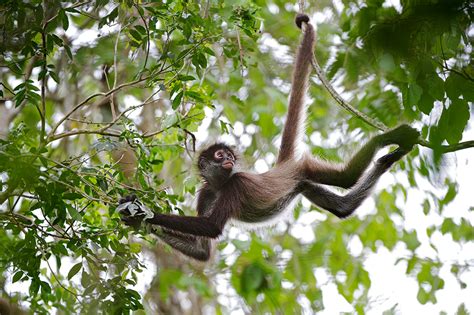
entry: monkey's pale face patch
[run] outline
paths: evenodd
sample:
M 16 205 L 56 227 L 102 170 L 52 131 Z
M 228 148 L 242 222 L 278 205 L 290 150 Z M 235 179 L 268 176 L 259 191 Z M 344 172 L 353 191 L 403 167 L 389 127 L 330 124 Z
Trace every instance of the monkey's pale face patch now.
M 235 158 L 231 152 L 223 149 L 219 149 L 221 150 L 217 150 L 214 154 L 214 159 L 221 164 L 223 169 L 229 170 L 233 169 L 235 162 Z

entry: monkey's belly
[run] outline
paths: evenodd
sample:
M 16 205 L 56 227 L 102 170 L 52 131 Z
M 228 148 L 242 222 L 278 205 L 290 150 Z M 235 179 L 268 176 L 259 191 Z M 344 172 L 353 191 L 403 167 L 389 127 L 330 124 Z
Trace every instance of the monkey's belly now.
M 264 208 L 258 208 L 250 206 L 243 206 L 243 207 L 237 219 L 240 221 L 247 223 L 258 223 L 268 221 L 274 218 L 283 212 L 288 209 L 291 203 L 297 194 L 292 194 L 280 199 L 276 204 L 270 207 Z

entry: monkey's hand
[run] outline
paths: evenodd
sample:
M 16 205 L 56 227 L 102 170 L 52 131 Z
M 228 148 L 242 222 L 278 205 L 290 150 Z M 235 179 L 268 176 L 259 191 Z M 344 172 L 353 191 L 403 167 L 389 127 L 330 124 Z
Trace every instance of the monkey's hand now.
M 381 135 L 381 139 L 382 145 L 386 145 L 395 144 L 399 146 L 402 150 L 407 152 L 411 151 L 413 147 L 417 142 L 420 136 L 420 132 L 408 125 L 403 124 Z
M 127 225 L 132 227 L 135 229 L 139 229 L 145 219 L 151 218 L 155 217 L 154 216 L 153 212 L 145 206 L 139 201 L 135 195 L 129 195 L 119 200 L 119 205 L 116 210 L 120 213 L 123 222 Z

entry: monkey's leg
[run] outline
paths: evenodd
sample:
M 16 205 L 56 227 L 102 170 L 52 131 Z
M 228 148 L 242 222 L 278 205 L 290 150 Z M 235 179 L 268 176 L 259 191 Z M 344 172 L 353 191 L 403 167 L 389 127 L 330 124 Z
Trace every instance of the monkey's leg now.
M 343 165 L 333 164 L 310 157 L 307 158 L 304 162 L 304 176 L 309 180 L 317 183 L 345 188 L 349 188 L 355 185 L 356 183 L 370 164 L 376 152 L 382 145 L 382 141 L 379 135 L 368 141 L 352 158 L 347 164 Z
M 336 165 L 315 159 L 311 157 L 304 161 L 304 177 L 316 183 L 341 187 L 346 189 L 355 185 L 361 177 L 370 164 L 376 152 L 381 148 L 388 145 L 399 145 L 405 153 L 410 151 L 420 135 L 417 130 L 407 125 L 402 125 L 392 130 L 388 131 L 369 140 L 351 159 L 346 165 Z
M 193 235 L 177 233 L 170 230 L 164 229 L 162 230 L 155 230 L 154 233 L 163 241 L 175 249 L 188 256 L 201 261 L 205 261 L 209 260 L 211 254 L 212 246 L 212 242 L 209 238 L 201 237 L 197 237 Z
M 307 180 L 302 182 L 302 194 L 312 202 L 318 206 L 329 211 L 340 218 L 344 218 L 352 214 L 356 209 L 368 195 L 380 176 L 389 169 L 391 165 L 405 155 L 408 152 L 399 148 L 399 149 L 389 153 L 378 160 L 373 168 L 345 195 L 341 195 L 334 193 L 323 187 Z

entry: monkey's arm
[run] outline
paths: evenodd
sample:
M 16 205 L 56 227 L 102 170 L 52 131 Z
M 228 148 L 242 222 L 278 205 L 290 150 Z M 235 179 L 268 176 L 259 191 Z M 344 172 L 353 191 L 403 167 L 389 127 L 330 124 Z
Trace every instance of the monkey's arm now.
M 212 246 L 212 242 L 209 238 L 203 237 L 198 237 L 194 235 L 188 234 L 183 234 L 175 232 L 166 229 L 154 230 L 154 233 L 163 241 L 175 249 L 188 256 L 201 261 L 205 261 L 209 260 L 211 253 Z
M 378 149 L 385 146 L 394 144 L 398 145 L 405 151 L 410 151 L 418 138 L 419 134 L 417 130 L 407 125 L 402 125 L 394 129 L 370 139 L 351 159 L 345 166 L 338 166 L 326 163 L 320 161 L 310 160 L 306 168 L 307 172 L 307 177 L 311 180 L 317 183 L 345 188 L 349 188 L 355 185 L 369 165 Z
M 122 199 L 121 204 L 128 202 L 132 202 L 136 213 L 133 215 L 130 214 L 130 210 L 128 206 L 119 206 L 120 210 L 119 211 L 122 216 L 122 220 L 128 225 L 136 228 L 140 227 L 142 221 L 152 224 L 161 226 L 170 230 L 193 235 L 214 238 L 218 237 L 222 232 L 223 228 L 230 217 L 230 211 L 225 209 L 225 205 L 221 200 L 217 200 L 210 210 L 208 215 L 201 211 L 202 215 L 196 217 L 192 216 L 183 216 L 168 214 L 153 213 L 151 218 L 145 218 L 145 211 L 140 208 L 144 206 L 137 200 L 135 196 L 129 196 Z M 206 204 L 207 208 L 210 204 Z
M 220 210 L 216 210 L 208 217 L 200 216 L 196 217 L 190 216 L 168 215 L 162 214 L 155 214 L 153 218 L 144 220 L 148 223 L 158 225 L 171 230 L 192 235 L 215 238 L 222 234 L 224 226 L 228 219 L 229 218 L 221 218 L 217 215 L 213 214 Z M 222 211 L 222 215 L 225 215 L 225 211 Z
M 207 237 L 200 237 L 195 235 L 182 233 L 169 229 L 159 226 L 151 229 L 153 233 L 159 237 L 163 241 L 175 249 L 188 256 L 201 261 L 207 261 L 210 257 L 213 245 L 212 241 Z M 128 203 L 127 205 L 119 206 L 119 210 L 122 217 L 122 221 L 135 228 L 140 228 L 145 217 L 146 211 L 142 209 L 144 207 L 138 200 L 134 194 L 121 199 L 120 204 Z M 213 201 L 213 193 L 204 187 L 199 194 L 197 205 L 198 216 L 203 217 L 210 211 L 209 206 Z M 218 229 L 208 222 L 205 227 L 213 233 L 212 231 Z M 215 218 L 211 216 L 210 218 L 204 218 L 214 222 L 219 223 L 219 218 Z M 134 215 L 131 214 L 130 203 L 134 204 L 132 205 Z M 177 216 L 173 216 L 178 219 L 183 217 Z M 226 223 L 224 222 L 222 226 Z
M 389 169 L 391 165 L 403 157 L 409 151 L 399 148 L 379 159 L 371 170 L 345 195 L 340 195 L 332 192 L 325 188 L 310 181 L 304 181 L 302 184 L 302 194 L 312 202 L 322 208 L 327 210 L 340 218 L 344 218 L 352 214 L 354 211 L 368 195 L 380 176 Z

